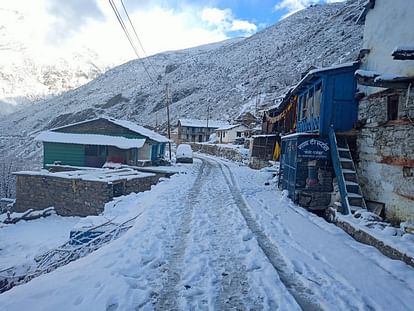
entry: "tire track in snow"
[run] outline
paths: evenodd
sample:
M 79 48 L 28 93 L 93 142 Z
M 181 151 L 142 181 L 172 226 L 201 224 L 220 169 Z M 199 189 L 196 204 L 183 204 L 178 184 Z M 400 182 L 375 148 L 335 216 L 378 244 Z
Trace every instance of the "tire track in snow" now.
M 308 310 L 312 311 L 317 310 L 327 310 L 323 297 L 316 296 L 314 292 L 302 282 L 301 278 L 293 271 L 289 269 L 285 259 L 280 252 L 277 246 L 268 238 L 254 218 L 250 211 L 250 208 L 244 199 L 232 173 L 230 169 L 226 164 L 216 161 L 220 167 L 224 177 L 226 180 L 236 203 L 248 226 L 255 236 L 259 245 L 271 264 L 278 273 L 281 281 L 289 292 L 295 299 L 299 306 L 304 310 Z M 227 170 L 227 175 L 223 168 L 224 166 Z
M 215 257 L 210 261 L 215 274 L 214 280 L 216 291 L 213 304 L 215 310 L 262 310 L 264 307 L 258 297 L 252 297 L 251 289 L 248 281 L 246 264 L 243 259 L 243 255 L 234 251 L 233 243 L 238 243 L 232 238 L 238 234 L 235 230 L 234 224 L 229 222 L 235 218 L 235 213 L 239 214 L 238 209 L 232 197 L 228 187 L 223 188 L 217 187 L 219 180 L 215 177 L 213 181 L 206 184 L 208 196 L 204 199 L 210 203 L 204 210 L 209 220 L 211 234 L 209 238 L 210 242 L 210 249 L 215 251 L 211 255 Z M 219 174 L 219 178 L 226 182 L 225 178 L 221 175 L 221 166 L 216 162 L 203 159 L 213 166 L 213 171 Z
M 161 291 L 160 295 L 155 303 L 155 310 L 182 310 L 178 299 L 180 295 L 177 286 L 181 280 L 182 268 L 181 268 L 187 244 L 188 236 L 191 230 L 192 220 L 194 207 L 199 204 L 198 196 L 200 192 L 203 182 L 202 176 L 210 174 L 210 169 L 205 170 L 205 161 L 203 161 L 194 183 L 188 193 L 187 198 L 183 204 L 181 212 L 181 222 L 178 224 L 175 236 L 171 242 L 172 244 L 172 250 L 167 262 L 167 275 Z

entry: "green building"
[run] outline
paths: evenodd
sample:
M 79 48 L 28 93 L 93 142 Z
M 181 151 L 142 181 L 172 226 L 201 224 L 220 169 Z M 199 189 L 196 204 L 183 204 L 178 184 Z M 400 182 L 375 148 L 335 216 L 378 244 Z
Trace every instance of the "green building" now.
M 43 142 L 43 149 L 44 153 L 43 162 L 44 167 L 55 164 L 86 167 L 101 167 L 107 162 L 118 163 L 137 166 L 148 165 L 148 164 L 155 165 L 161 162 L 164 158 L 165 146 L 169 141 L 167 138 L 141 126 L 128 121 L 102 117 L 68 125 L 40 133 L 35 139 Z

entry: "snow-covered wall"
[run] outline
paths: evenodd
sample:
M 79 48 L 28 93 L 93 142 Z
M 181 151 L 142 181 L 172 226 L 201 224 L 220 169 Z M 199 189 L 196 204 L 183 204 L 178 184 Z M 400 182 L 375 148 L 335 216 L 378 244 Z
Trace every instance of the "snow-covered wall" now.
M 414 0 L 376 0 L 374 8 L 369 11 L 366 17 L 365 23 L 363 43 L 363 48 L 371 50 L 361 66 L 362 69 L 373 71 L 383 74 L 394 74 L 408 76 L 414 76 L 414 60 L 393 60 L 392 53 L 395 48 L 401 46 L 414 46 L 414 33 L 413 29 L 414 25 Z M 367 92 L 372 93 L 372 90 Z

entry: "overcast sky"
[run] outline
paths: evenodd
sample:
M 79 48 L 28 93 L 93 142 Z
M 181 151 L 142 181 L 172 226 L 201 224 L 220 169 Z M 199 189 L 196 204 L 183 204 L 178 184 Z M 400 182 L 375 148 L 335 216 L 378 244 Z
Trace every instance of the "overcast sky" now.
M 282 18 L 313 3 L 334 2 L 339 0 L 180 0 L 123 0 L 147 54 L 149 55 L 163 51 L 180 49 L 218 41 L 237 36 L 248 36 L 276 22 Z M 30 48 L 35 50 L 37 55 L 47 61 L 48 57 L 61 55 L 86 47 L 98 52 L 106 61 L 116 63 L 136 58 L 113 12 L 108 0 L 1 0 L 0 8 L 9 10 L 14 9 L 23 13 L 24 18 L 17 21 L 5 19 L 0 22 L 17 40 L 21 40 Z M 114 0 L 121 12 L 123 10 L 119 0 Z M 144 54 L 141 49 L 140 56 Z

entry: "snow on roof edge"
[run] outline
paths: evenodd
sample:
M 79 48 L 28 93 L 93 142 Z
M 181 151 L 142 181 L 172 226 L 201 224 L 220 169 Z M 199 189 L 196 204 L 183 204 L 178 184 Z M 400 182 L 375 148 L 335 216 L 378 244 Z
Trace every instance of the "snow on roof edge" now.
M 121 120 L 109 117 L 102 116 L 100 117 L 94 118 L 62 126 L 50 129 L 51 132 L 56 130 L 63 129 L 70 126 L 74 126 L 90 122 L 99 120 L 100 119 L 104 119 L 112 123 L 128 129 L 138 134 L 148 137 L 148 138 L 157 142 L 164 143 L 170 142 L 169 139 L 155 132 L 144 127 L 127 120 Z
M 203 127 L 201 128 L 207 127 L 207 120 L 191 119 L 184 118 L 180 118 L 178 121 L 180 122 L 182 126 L 191 127 Z M 208 123 L 208 127 L 214 128 L 218 128 L 230 124 L 226 121 L 220 120 L 209 120 Z
M 131 139 L 119 136 L 115 136 L 92 134 L 79 134 L 65 133 L 49 131 L 44 131 L 35 137 L 35 140 L 38 141 L 60 143 L 72 144 L 93 145 L 100 145 L 113 146 L 117 147 L 121 149 L 140 148 L 145 144 L 146 139 Z

